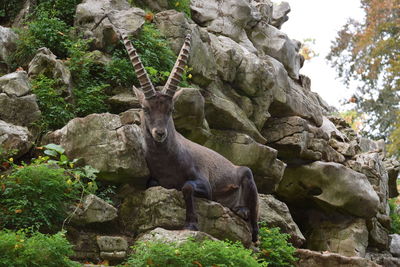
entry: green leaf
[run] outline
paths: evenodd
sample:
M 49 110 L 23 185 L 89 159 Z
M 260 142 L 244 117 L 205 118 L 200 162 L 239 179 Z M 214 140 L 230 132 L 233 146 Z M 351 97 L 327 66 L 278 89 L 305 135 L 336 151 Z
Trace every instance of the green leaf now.
M 59 153 L 59 154 L 63 154 L 65 151 L 66 150 L 59 145 L 55 144 L 47 144 L 49 145 L 45 145 L 44 147 L 50 150 L 53 150 Z
M 45 154 L 50 156 L 57 157 L 58 155 L 58 153 L 56 151 L 52 150 L 45 150 L 44 152 Z
M 64 162 L 68 162 L 69 161 L 67 156 L 63 154 L 60 156 L 60 161 Z

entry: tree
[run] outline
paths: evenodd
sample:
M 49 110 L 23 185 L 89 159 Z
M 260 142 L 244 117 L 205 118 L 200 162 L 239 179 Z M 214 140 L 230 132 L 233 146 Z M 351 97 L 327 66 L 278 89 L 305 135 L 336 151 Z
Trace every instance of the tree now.
M 400 125 L 397 121 L 399 108 L 400 72 L 400 0 L 361 0 L 361 6 L 365 13 L 365 20 L 361 22 L 351 19 L 344 25 L 333 42 L 327 58 L 337 70 L 339 75 L 348 86 L 354 80 L 358 86 L 357 91 L 352 98 L 357 111 L 366 115 L 366 126 L 369 131 L 368 135 L 377 138 L 386 138 Z

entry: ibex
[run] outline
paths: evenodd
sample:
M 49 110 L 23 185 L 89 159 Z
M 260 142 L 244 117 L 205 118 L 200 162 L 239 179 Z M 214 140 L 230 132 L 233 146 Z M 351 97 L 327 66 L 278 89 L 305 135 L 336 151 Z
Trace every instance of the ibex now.
M 156 91 L 133 45 L 125 34 L 120 33 L 140 84 L 141 90 L 133 86 L 134 91 L 142 107 L 142 127 L 146 143 L 145 156 L 150 172 L 150 177 L 147 183 L 148 187 L 159 185 L 169 189 L 177 189 L 182 191 L 186 206 L 186 217 L 184 229 L 198 230 L 197 217 L 194 206 L 194 196 L 216 201 L 229 208 L 241 217 L 250 222 L 252 237 L 253 242 L 257 241 L 258 231 L 257 221 L 258 217 L 258 195 L 256 185 L 251 171 L 248 167 L 236 166 L 219 154 L 207 148 L 188 140 L 175 130 L 172 114 L 175 100 L 177 95 L 176 91 L 181 80 L 185 65 L 189 56 L 191 36 L 187 36 L 171 73 L 162 91 Z

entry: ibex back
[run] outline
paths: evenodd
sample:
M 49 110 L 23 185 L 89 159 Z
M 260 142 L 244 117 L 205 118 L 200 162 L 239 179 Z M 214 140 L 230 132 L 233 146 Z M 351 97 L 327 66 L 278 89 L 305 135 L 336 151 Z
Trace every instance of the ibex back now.
M 257 218 L 258 214 L 258 199 L 257 190 L 251 170 L 246 167 L 236 166 L 219 154 L 207 148 L 190 141 L 184 137 L 175 130 L 172 114 L 175 98 L 180 93 L 176 91 L 180 82 L 189 53 L 190 47 L 190 35 L 187 36 L 171 74 L 163 90 L 159 92 L 155 90 L 137 53 L 127 36 L 122 34 L 122 38 L 131 60 L 141 86 L 141 91 L 133 86 L 134 91 L 143 109 L 142 124 L 146 145 L 145 155 L 151 176 L 147 183 L 149 187 L 159 185 L 166 188 L 174 188 L 182 191 L 186 206 L 186 214 L 185 229 L 198 230 L 196 214 L 194 204 L 194 196 L 216 201 L 229 208 L 244 219 L 250 222 L 253 242 L 257 240 L 258 232 Z

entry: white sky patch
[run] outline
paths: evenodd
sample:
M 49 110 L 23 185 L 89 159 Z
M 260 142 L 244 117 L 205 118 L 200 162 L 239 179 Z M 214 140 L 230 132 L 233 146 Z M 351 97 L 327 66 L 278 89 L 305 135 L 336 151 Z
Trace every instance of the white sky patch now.
M 291 38 L 301 41 L 307 38 L 311 38 L 315 39 L 315 44 L 313 47 L 319 55 L 311 60 L 306 62 L 300 72 L 301 73 L 311 78 L 311 86 L 312 90 L 320 94 L 327 103 L 341 110 L 340 100 L 349 98 L 356 88 L 347 88 L 337 77 L 337 71 L 331 67 L 325 58 L 330 50 L 331 43 L 337 35 L 337 33 L 350 17 L 361 21 L 364 17 L 364 13 L 360 6 L 360 0 L 338 0 L 332 1 L 310 0 L 285 0 L 291 5 L 291 11 L 288 15 L 290 20 L 284 23 L 281 30 Z

